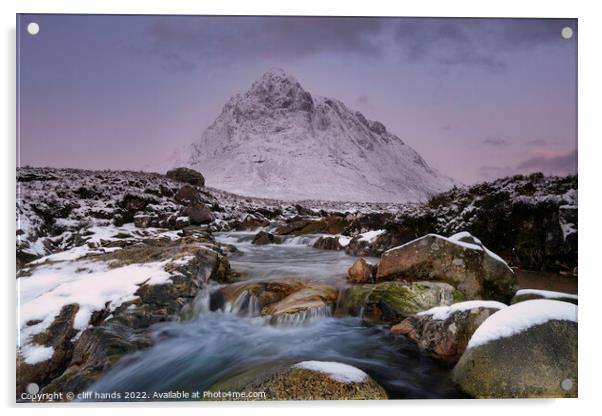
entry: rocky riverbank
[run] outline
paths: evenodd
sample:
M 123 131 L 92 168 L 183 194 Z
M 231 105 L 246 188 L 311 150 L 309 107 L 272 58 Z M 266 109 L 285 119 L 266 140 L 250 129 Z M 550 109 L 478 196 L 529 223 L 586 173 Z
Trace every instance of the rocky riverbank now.
M 513 267 L 560 271 L 576 275 L 576 178 L 516 177 L 440 194 L 424 204 L 353 204 L 306 201 L 297 203 L 242 197 L 206 187 L 201 173 L 181 168 L 164 175 L 146 173 L 21 167 L 17 172 L 17 281 L 19 292 L 19 331 L 17 362 L 17 397 L 33 382 L 45 392 L 79 392 L 102 384 L 106 374 L 118 371 L 141 352 L 160 348 L 167 334 L 158 337 L 162 323 L 204 319 L 200 310 L 246 317 L 273 328 L 303 327 L 355 317 L 362 326 L 384 330 L 392 344 L 399 336 L 416 345 L 418 356 L 432 356 L 446 367 L 458 363 L 450 376 L 461 390 L 472 397 L 543 397 L 576 395 L 576 296 L 553 292 L 520 290 Z M 327 357 L 307 350 L 302 354 L 244 370 L 248 377 L 236 378 L 227 371 L 207 389 L 230 385 L 266 391 L 270 396 L 245 399 L 378 399 L 397 396 L 379 371 L 363 367 L 354 355 Z M 546 353 L 523 368 L 514 367 L 498 349 L 511 347 L 519 361 L 530 355 L 526 348 L 544 348 Z M 261 256 L 277 250 L 282 259 L 292 256 L 284 268 Z M 256 250 L 257 263 L 245 269 L 240 262 L 253 254 L 244 250 Z M 338 266 L 318 261 L 319 253 L 328 254 Z M 547 374 L 555 378 L 546 384 L 534 374 Z M 240 237 L 231 241 L 218 235 Z M 313 261 L 314 268 L 299 267 Z

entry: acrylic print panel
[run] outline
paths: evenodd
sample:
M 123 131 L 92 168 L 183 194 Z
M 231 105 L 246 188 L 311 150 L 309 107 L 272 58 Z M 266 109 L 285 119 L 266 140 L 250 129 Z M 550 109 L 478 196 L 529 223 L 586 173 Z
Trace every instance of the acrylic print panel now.
M 518 19 L 58 15 L 18 15 L 18 142 L 16 227 L 17 297 L 17 401 L 199 401 L 577 397 L 577 160 L 576 107 L 577 20 L 571 19 Z

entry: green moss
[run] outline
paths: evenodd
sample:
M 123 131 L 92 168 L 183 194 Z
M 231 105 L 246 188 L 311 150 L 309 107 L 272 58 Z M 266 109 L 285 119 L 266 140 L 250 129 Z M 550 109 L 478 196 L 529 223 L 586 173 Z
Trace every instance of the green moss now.
M 453 303 L 457 303 L 465 301 L 465 296 L 462 292 L 457 289 L 453 289 L 455 290 L 452 293 L 452 295 Z

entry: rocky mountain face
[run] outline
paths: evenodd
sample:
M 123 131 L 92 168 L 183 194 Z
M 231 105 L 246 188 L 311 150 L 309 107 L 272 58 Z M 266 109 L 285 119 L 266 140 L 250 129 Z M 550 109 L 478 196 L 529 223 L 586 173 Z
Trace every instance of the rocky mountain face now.
M 314 199 L 341 201 L 400 202 L 424 200 L 434 194 L 447 190 L 454 185 L 453 180 L 432 169 L 417 152 L 377 121 L 370 121 L 358 111 L 354 111 L 338 100 L 312 95 L 302 87 L 296 79 L 280 70 L 264 73 L 247 92 L 236 95 L 229 100 L 216 120 L 190 148 L 182 151 L 185 156 L 183 162 L 200 171 L 206 176 L 208 185 L 238 194 L 291 200 Z

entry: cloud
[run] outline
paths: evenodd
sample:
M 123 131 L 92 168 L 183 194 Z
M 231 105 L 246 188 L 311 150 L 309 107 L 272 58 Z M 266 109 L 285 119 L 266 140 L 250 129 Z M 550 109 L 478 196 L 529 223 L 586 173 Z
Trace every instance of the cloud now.
M 537 139 L 529 141 L 526 144 L 530 146 L 544 146 L 548 144 L 547 140 L 541 139 Z
M 430 59 L 444 66 L 478 66 L 497 71 L 505 68 L 510 55 L 522 51 L 531 51 L 536 48 L 552 45 L 560 45 L 566 41 L 559 35 L 563 26 L 572 26 L 576 32 L 576 21 L 571 19 L 490 19 L 480 18 L 472 19 L 426 18 L 424 19 L 400 19 L 395 32 L 402 54 L 411 60 L 418 61 Z
M 493 137 L 489 137 L 483 140 L 483 143 L 488 145 L 499 146 L 497 147 L 507 146 L 509 142 L 505 139 L 500 137 L 494 136 Z
M 535 172 L 542 172 L 546 174 L 559 175 L 564 175 L 575 174 L 577 171 L 577 151 L 575 150 L 568 153 L 555 156 L 537 156 L 524 161 L 517 166 L 517 169 L 522 172 L 528 173 Z
M 547 175 L 563 176 L 577 174 L 577 150 L 573 150 L 563 154 L 544 154 L 532 157 L 520 163 L 514 167 L 508 166 L 501 167 L 493 166 L 481 166 L 478 171 L 479 175 L 484 179 L 489 180 L 506 176 L 512 176 L 518 174 L 527 174 L 537 172 L 541 172 Z
M 222 65 L 232 62 L 273 58 L 282 62 L 296 59 L 324 52 L 336 52 L 362 54 L 364 56 L 374 56 L 381 52 L 373 36 L 381 31 L 384 21 L 378 18 L 282 17 L 237 17 L 217 16 L 197 17 L 177 16 L 159 18 L 146 28 L 145 32 L 150 44 L 147 52 L 167 61 L 170 67 L 174 61 L 178 68 L 181 62 L 194 65 Z

